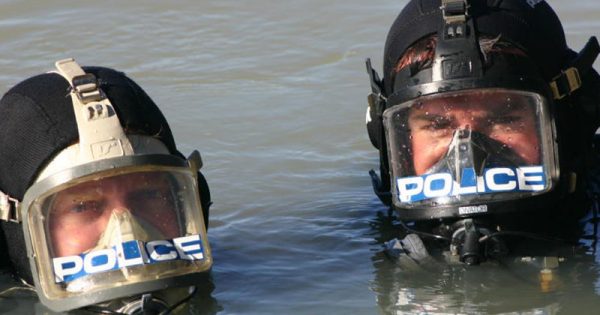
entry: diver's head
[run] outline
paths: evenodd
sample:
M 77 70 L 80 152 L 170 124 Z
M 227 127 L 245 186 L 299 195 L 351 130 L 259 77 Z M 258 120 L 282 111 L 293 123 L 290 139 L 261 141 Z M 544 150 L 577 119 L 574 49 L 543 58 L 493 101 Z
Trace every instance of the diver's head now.
M 384 202 L 393 206 L 402 220 L 437 220 L 450 222 L 478 218 L 495 228 L 500 224 L 524 223 L 508 219 L 513 213 L 539 215 L 538 210 L 555 206 L 559 200 L 582 197 L 585 172 L 590 155 L 592 138 L 600 120 L 596 109 L 600 103 L 596 89 L 600 84 L 592 65 L 600 49 L 594 37 L 579 55 L 568 49 L 560 20 L 545 1 L 411 0 L 391 26 L 386 42 L 384 57 L 384 75 L 382 81 L 367 62 L 373 92 L 369 97 L 367 123 L 370 139 L 381 155 L 381 181 L 374 177 L 375 190 Z M 545 220 L 530 220 L 527 224 L 536 225 Z M 584 97 L 591 91 L 595 93 L 596 97 Z M 565 210 L 575 217 L 573 209 Z
M 186 296 L 189 288 L 206 279 L 212 263 L 206 232 L 210 199 L 208 188 L 199 170 L 202 161 L 196 151 L 187 160 L 178 152 L 168 124 L 157 106 L 139 86 L 122 73 L 103 67 L 80 67 L 72 58 L 56 62 L 56 71 L 35 76 L 17 84 L 0 99 L 0 147 L 0 207 L 1 221 L 11 264 L 17 276 L 34 285 L 42 303 L 56 312 L 91 306 L 97 310 L 135 313 L 143 309 L 158 311 L 168 309 Z

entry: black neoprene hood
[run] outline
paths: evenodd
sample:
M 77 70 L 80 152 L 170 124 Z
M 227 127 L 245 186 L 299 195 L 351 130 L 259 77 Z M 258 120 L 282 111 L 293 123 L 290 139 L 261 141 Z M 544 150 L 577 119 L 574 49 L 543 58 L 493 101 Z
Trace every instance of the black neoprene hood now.
M 545 81 L 549 82 L 564 68 L 569 52 L 561 23 L 556 14 L 545 1 L 511 0 L 474 0 L 469 2 L 469 15 L 473 18 L 473 22 L 478 33 L 493 36 L 501 36 L 503 40 L 513 43 L 522 49 L 536 62 L 539 71 Z M 443 21 L 441 6 L 441 0 L 415 0 L 409 2 L 400 13 L 390 28 L 386 41 L 384 55 L 384 93 L 389 96 L 393 91 L 393 69 L 400 58 L 409 47 L 419 40 L 430 35 L 435 34 L 441 29 Z
M 46 73 L 28 79 L 11 88 L 0 100 L 0 129 L 3 135 L 0 139 L 0 189 L 14 198 L 22 199 L 25 192 L 32 183 L 40 170 L 61 150 L 78 141 L 78 132 L 69 91 L 70 87 L 67 81 L 57 73 Z M 164 143 L 173 155 L 177 152 L 172 134 L 165 118 L 153 101 L 138 85 L 122 73 L 111 69 L 99 67 L 83 67 L 86 72 L 94 74 L 100 83 L 100 87 L 115 106 L 118 116 L 127 134 L 138 134 L 155 136 Z

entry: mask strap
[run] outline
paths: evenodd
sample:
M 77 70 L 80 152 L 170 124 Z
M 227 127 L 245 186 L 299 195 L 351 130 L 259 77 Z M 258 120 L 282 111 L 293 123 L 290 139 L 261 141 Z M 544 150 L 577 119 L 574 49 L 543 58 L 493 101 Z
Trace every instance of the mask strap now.
M 368 126 L 372 121 L 376 121 L 374 128 L 378 130 L 372 130 L 368 128 L 370 140 L 376 148 L 381 149 L 384 145 L 385 142 L 383 128 L 381 121 L 383 112 L 386 108 L 387 100 L 383 94 L 383 83 L 378 74 L 372 67 L 370 58 L 367 58 L 366 63 L 366 69 L 368 73 L 372 91 L 368 96 L 368 108 L 366 122 Z
M 79 161 L 83 163 L 121 156 L 134 155 L 134 150 L 121 125 L 113 105 L 98 85 L 98 81 L 93 74 L 84 72 L 73 58 L 60 60 L 55 63 L 58 73 L 68 81 L 71 87 L 71 96 L 79 134 Z
M 479 47 L 479 43 L 473 19 L 468 12 L 471 7 L 468 0 L 442 0 L 442 19 L 441 28 L 438 32 L 438 42 L 436 48 L 432 77 L 433 81 L 437 81 L 469 77 L 480 77 L 483 73 L 483 66 L 481 52 Z
M 591 37 L 587 43 L 570 65 L 570 67 L 564 70 L 549 83 L 555 100 L 560 100 L 570 95 L 577 90 L 583 85 L 582 78 L 591 69 L 593 64 L 600 52 L 600 46 L 596 37 Z
M 200 154 L 198 150 L 194 150 L 187 159 L 188 165 L 192 172 L 196 176 L 197 176 L 197 172 L 202 168 L 203 164 L 203 162 Z
M 1 191 L 0 192 L 0 220 L 3 221 L 19 223 L 21 220 L 20 216 L 19 209 L 20 202 L 16 199 Z
M 377 72 L 372 67 L 369 57 L 366 61 L 366 68 L 369 78 L 372 92 L 368 95 L 368 106 L 366 123 L 369 137 L 372 144 L 379 150 L 380 160 L 380 170 L 383 178 L 385 175 L 384 168 L 387 163 L 387 150 L 385 142 L 385 134 L 382 117 L 383 113 L 387 106 L 387 100 L 384 94 L 383 87 L 384 85 Z M 389 180 L 381 180 L 374 170 L 369 171 L 374 192 L 386 206 L 391 204 L 391 194 L 389 190 Z

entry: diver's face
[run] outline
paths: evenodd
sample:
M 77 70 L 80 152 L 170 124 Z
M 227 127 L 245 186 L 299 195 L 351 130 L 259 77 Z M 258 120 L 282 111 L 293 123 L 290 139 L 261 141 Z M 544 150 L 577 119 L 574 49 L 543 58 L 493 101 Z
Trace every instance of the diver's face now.
M 469 129 L 483 134 L 507 146 L 529 164 L 535 164 L 540 162 L 539 144 L 536 128 L 536 116 L 533 108 L 509 97 L 498 94 L 471 93 L 467 95 L 455 95 L 431 99 L 424 103 L 415 103 L 410 110 L 408 121 L 411 134 L 411 144 L 416 175 L 421 175 L 443 158 L 452 139 L 454 131 L 458 129 Z
M 129 211 L 133 217 L 152 225 L 157 230 L 167 238 L 178 237 L 178 227 L 175 202 L 168 178 L 164 174 L 154 173 L 135 173 L 105 178 L 100 180 L 83 183 L 58 193 L 53 203 L 48 217 L 50 234 L 54 251 L 54 256 L 58 257 L 79 254 L 95 247 L 101 235 L 105 230 L 113 212 Z

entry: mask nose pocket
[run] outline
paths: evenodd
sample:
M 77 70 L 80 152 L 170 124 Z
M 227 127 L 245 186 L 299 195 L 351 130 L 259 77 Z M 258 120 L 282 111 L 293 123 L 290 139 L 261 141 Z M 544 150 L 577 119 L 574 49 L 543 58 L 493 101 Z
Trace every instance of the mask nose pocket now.
M 442 173 L 450 173 L 457 182 L 461 182 L 465 172 L 474 172 L 476 176 L 481 176 L 486 168 L 495 167 L 515 167 L 526 164 L 524 160 L 515 152 L 506 145 L 483 134 L 472 130 L 467 125 L 467 128 L 455 130 L 447 151 L 443 158 L 433 166 L 427 170 L 426 174 Z

